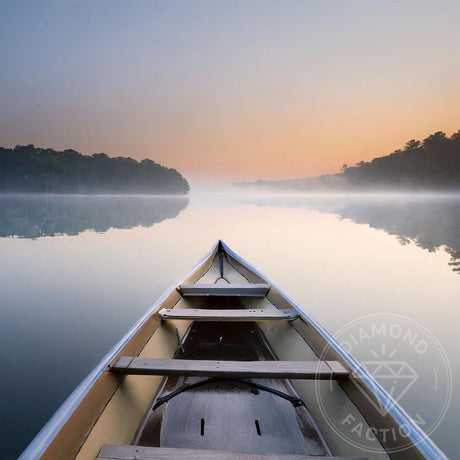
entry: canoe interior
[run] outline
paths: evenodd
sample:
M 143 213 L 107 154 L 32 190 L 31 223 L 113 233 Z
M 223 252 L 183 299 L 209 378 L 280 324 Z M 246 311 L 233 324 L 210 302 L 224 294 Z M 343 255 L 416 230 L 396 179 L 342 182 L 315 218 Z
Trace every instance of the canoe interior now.
M 339 418 L 351 414 L 365 429 L 380 425 L 395 427 L 393 418 L 379 416 L 351 384 L 351 377 L 341 380 L 291 380 L 276 378 L 248 378 L 244 383 L 236 379 L 220 379 L 183 391 L 152 411 L 157 399 L 181 388 L 206 380 L 206 377 L 174 375 L 122 375 L 114 373 L 108 366 L 43 454 L 42 459 L 68 458 L 95 459 L 104 445 L 154 447 L 174 450 L 183 449 L 264 454 L 383 459 L 424 458 L 416 448 L 389 455 L 383 441 L 372 433 L 364 439 L 356 433 L 356 443 L 344 441 L 330 426 L 324 417 L 318 401 L 315 385 L 321 385 L 324 405 Z M 162 309 L 201 310 L 243 310 L 260 309 L 268 313 L 294 308 L 273 286 L 265 296 L 223 295 L 199 295 L 199 290 L 189 289 L 194 295 L 182 296 L 178 285 L 114 358 L 111 365 L 123 356 L 158 359 L 212 360 L 223 361 L 317 361 L 326 343 L 320 333 L 302 316 L 290 321 L 278 319 L 246 321 L 204 321 L 180 318 L 162 320 L 157 313 Z M 197 269 L 182 281 L 183 285 L 225 283 L 238 285 L 265 284 L 266 280 L 228 254 L 220 255 L 220 244 Z M 306 404 L 296 407 L 287 399 L 278 395 L 275 391 L 301 400 Z M 346 363 L 332 349 L 323 359 Z M 247 381 L 270 388 L 272 392 L 248 385 Z
M 296 408 L 286 399 L 236 381 L 223 380 L 183 392 L 170 401 L 163 412 L 149 410 L 132 443 L 137 445 L 222 450 L 231 450 L 239 452 L 265 452 L 293 454 L 326 455 L 330 453 L 306 408 L 302 407 Z M 255 361 L 276 359 L 257 323 L 215 323 L 211 329 L 207 323 L 197 323 L 192 325 L 184 345 L 184 353 L 179 352 L 177 358 L 189 359 Z M 204 379 L 197 377 L 171 377 L 166 378 L 159 396 L 169 393 L 179 387 L 192 384 Z M 284 380 L 273 380 L 257 379 L 257 383 L 297 396 L 294 389 Z

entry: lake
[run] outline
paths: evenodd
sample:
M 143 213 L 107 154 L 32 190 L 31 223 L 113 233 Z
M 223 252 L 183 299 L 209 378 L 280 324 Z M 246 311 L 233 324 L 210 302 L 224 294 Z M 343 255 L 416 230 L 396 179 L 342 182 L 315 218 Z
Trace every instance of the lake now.
M 277 195 L 217 195 L 197 194 L 189 197 L 97 196 L 0 196 L 0 364 L 2 369 L 0 410 L 2 439 L 0 458 L 15 459 L 71 392 L 137 319 L 172 283 L 193 266 L 217 239 L 222 239 L 234 250 L 265 274 L 334 335 L 352 322 L 369 315 L 385 315 L 415 322 L 434 338 L 448 361 L 452 377 L 436 374 L 453 396 L 440 415 L 442 402 L 423 383 L 423 374 L 418 372 L 419 382 L 397 400 L 402 407 L 428 431 L 431 437 L 450 458 L 460 458 L 457 428 L 460 422 L 459 384 L 460 222 L 460 197 L 404 195 L 338 196 Z M 410 364 L 419 358 L 408 348 L 400 358 Z M 437 366 L 435 355 L 426 355 L 424 363 L 427 369 Z M 359 360 L 368 344 L 363 343 L 351 351 Z M 438 419 L 436 428 L 428 421 Z

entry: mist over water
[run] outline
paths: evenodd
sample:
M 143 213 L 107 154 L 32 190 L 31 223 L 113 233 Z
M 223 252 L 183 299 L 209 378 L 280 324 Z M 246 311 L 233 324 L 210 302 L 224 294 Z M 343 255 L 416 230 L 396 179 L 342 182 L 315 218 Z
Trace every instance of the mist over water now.
M 199 200 L 211 203 L 238 203 L 263 207 L 288 208 L 315 210 L 322 213 L 332 213 L 359 224 L 366 224 L 373 228 L 383 230 L 389 234 L 395 236 L 402 245 L 412 243 L 431 252 L 443 250 L 451 256 L 449 264 L 454 271 L 460 272 L 460 192 L 442 193 L 425 192 L 421 193 L 394 191 L 383 192 L 377 191 L 366 193 L 315 193 L 277 192 L 269 189 L 249 190 L 236 185 L 204 182 L 193 185 L 192 192 Z
M 7 459 L 15 458 L 78 384 L 149 306 L 178 278 L 192 267 L 217 239 L 221 238 L 233 249 L 267 275 L 302 307 L 333 333 L 355 318 L 374 313 L 402 314 L 426 326 L 442 344 L 448 355 L 455 375 L 458 370 L 458 306 L 460 302 L 459 277 L 452 271 L 458 267 L 460 198 L 456 196 L 425 196 L 410 194 L 337 195 L 247 194 L 236 188 L 216 187 L 214 191 L 194 188 L 190 197 L 28 195 L 0 196 L 0 316 L 0 362 L 7 371 L 0 382 L 0 391 L 9 397 L 0 399 L 0 428 L 4 436 L 0 456 Z M 458 424 L 458 385 L 448 413 L 432 437 L 451 459 L 459 456 L 455 428 Z M 436 409 L 426 404 L 427 394 L 409 392 L 400 402 L 409 415 L 420 413 L 424 417 Z M 30 375 L 47 377 L 35 379 L 31 386 Z
M 460 194 L 372 193 L 366 194 L 276 194 L 263 192 L 250 194 L 231 184 L 224 186 L 209 182 L 195 185 L 193 195 L 202 202 L 237 203 L 265 207 L 306 209 L 336 214 L 343 219 L 349 219 L 358 224 L 366 224 L 373 228 L 384 230 L 391 235 L 395 235 L 403 246 L 413 241 L 417 246 L 432 252 L 442 249 L 451 255 L 450 265 L 454 271 L 460 271 Z M 101 195 L 52 195 L 42 194 L 0 195 L 0 237 L 16 237 L 35 238 L 43 236 L 76 235 L 86 230 L 105 232 L 111 228 L 127 229 L 139 226 L 149 227 L 164 220 L 177 217 L 189 204 L 189 196 Z

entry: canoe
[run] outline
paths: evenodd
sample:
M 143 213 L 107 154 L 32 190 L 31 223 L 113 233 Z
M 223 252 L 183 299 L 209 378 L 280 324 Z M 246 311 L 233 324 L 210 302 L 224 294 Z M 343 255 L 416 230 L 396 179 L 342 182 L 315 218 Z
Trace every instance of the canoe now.
M 438 459 L 446 457 L 418 426 L 355 359 L 349 355 L 319 323 L 299 307 L 267 278 L 221 241 L 217 241 L 199 263 L 167 291 L 134 325 L 69 397 L 21 455 L 20 459 L 209 459 L 359 459 Z M 330 418 L 355 424 L 360 429 L 337 430 Z

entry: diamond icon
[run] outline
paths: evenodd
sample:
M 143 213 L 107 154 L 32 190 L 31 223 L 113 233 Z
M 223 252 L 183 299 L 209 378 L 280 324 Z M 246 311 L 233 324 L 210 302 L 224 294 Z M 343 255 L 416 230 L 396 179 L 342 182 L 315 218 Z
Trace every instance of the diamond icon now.
M 418 380 L 419 376 L 407 362 L 403 361 L 363 361 L 361 364 L 386 391 L 396 403 L 400 400 L 414 384 Z M 388 408 L 379 407 L 382 412 L 387 412 Z

